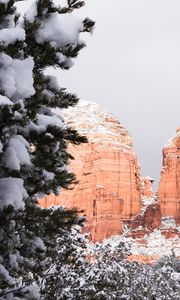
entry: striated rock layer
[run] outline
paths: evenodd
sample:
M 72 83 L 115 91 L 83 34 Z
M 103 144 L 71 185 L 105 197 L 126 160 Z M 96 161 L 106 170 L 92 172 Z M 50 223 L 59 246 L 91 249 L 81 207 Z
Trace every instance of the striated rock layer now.
M 63 190 L 58 197 L 51 195 L 40 201 L 42 206 L 47 207 L 53 204 L 56 205 L 60 204 L 69 207 L 78 207 L 84 210 L 84 213 L 87 217 L 86 231 L 91 233 L 91 240 L 98 241 L 110 236 L 120 234 L 122 229 L 122 220 L 128 220 L 139 213 L 141 209 L 141 193 L 142 185 L 139 165 L 135 154 L 132 147 L 132 140 L 128 132 L 118 120 L 111 113 L 104 111 L 98 104 L 82 101 L 80 101 L 79 105 L 64 111 L 63 113 L 65 120 L 82 134 L 88 137 L 89 143 L 78 146 L 74 146 L 70 145 L 69 152 L 76 158 L 71 163 L 70 167 L 75 173 L 79 182 L 72 190 Z
M 158 190 L 158 197 L 161 209 L 162 217 L 170 216 L 174 218 L 176 222 L 180 223 L 180 128 L 176 130 L 176 134 L 168 143 L 163 150 L 163 165 L 160 182 Z

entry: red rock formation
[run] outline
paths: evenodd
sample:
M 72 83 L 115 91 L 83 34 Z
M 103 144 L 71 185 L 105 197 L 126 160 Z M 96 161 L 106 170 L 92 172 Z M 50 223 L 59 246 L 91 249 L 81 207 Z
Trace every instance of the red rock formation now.
M 154 203 L 147 206 L 144 212 L 140 212 L 142 213 L 135 216 L 135 217 L 130 220 L 128 224 L 130 229 L 130 230 L 127 235 L 135 239 L 137 238 L 141 238 L 145 236 L 145 234 L 147 234 L 151 233 L 154 229 L 158 229 L 160 227 L 161 223 L 161 215 L 160 206 L 158 203 Z
M 140 170 L 135 153 L 132 148 L 132 141 L 128 132 L 113 115 L 105 111 L 96 104 L 83 101 L 77 106 L 68 110 L 63 113 L 66 120 L 72 127 L 77 128 L 80 133 L 86 135 L 89 140 L 88 144 L 77 146 L 70 146 L 69 152 L 75 157 L 70 166 L 75 173 L 79 182 L 72 190 L 63 190 L 58 198 L 52 195 L 40 202 L 42 206 L 47 207 L 53 204 L 62 204 L 68 207 L 78 207 L 84 210 L 88 221 L 86 225 L 86 231 L 91 231 L 91 239 L 94 241 L 101 240 L 112 235 L 120 234 L 122 225 L 122 219 L 128 220 L 140 212 L 141 206 L 141 187 Z
M 176 133 L 175 137 L 170 140 L 163 150 L 163 165 L 160 182 L 158 190 L 158 197 L 161 209 L 162 216 L 171 216 L 175 218 L 176 222 L 180 223 L 180 127 Z
M 154 180 L 148 176 L 144 177 L 142 179 L 142 196 L 147 197 L 151 197 L 149 198 L 153 197 L 153 186 Z

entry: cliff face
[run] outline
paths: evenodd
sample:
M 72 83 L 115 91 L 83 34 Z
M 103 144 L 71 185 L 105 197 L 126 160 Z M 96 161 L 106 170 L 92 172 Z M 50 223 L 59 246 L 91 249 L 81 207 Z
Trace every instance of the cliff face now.
M 121 233 L 123 219 L 128 220 L 139 213 L 141 208 L 141 192 L 142 186 L 139 167 L 136 156 L 132 148 L 132 140 L 128 132 L 113 115 L 105 111 L 97 104 L 81 101 L 79 105 L 75 107 L 63 112 L 64 117 L 68 123 L 82 134 L 88 137 L 89 143 L 84 145 L 76 146 L 70 145 L 69 152 L 76 158 L 71 163 L 70 167 L 75 173 L 79 182 L 72 190 L 63 190 L 58 198 L 51 195 L 40 201 L 42 206 L 47 207 L 53 204 L 61 204 L 70 207 L 78 207 L 84 210 L 87 217 L 86 231 L 91 232 L 91 238 L 93 241 L 102 240 L 107 237 Z
M 145 236 L 145 234 L 149 234 L 155 230 L 155 229 L 160 231 L 162 235 L 166 236 L 167 239 L 174 237 L 180 237 L 180 231 L 178 225 L 180 225 L 180 129 L 178 129 L 175 136 L 170 140 L 163 150 L 163 164 L 159 186 L 157 194 L 157 197 L 154 197 L 152 191 L 152 186 L 153 180 L 148 177 L 142 178 L 142 208 L 141 213 L 130 220 L 129 225 L 130 230 L 128 234 L 134 238 L 141 238 Z M 179 238 L 177 244 L 180 245 Z
M 118 120 L 110 113 L 103 110 L 98 104 L 81 101 L 78 106 L 63 111 L 64 118 L 69 125 L 79 131 L 83 135 L 87 136 L 89 143 L 77 146 L 69 145 L 69 152 L 76 158 L 71 162 L 70 167 L 75 174 L 79 183 L 71 190 L 62 190 L 59 196 L 51 195 L 39 200 L 41 206 L 47 208 L 53 205 L 63 205 L 70 208 L 77 207 L 83 210 L 87 218 L 86 225 L 84 231 L 89 232 L 91 241 L 101 241 L 106 238 L 117 235 L 121 238 L 120 233 L 122 233 L 127 242 L 129 241 L 135 246 L 130 259 L 135 260 L 143 261 L 147 263 L 155 260 L 160 257 L 162 253 L 167 255 L 167 243 L 169 246 L 169 251 L 175 251 L 176 255 L 180 257 L 180 215 L 180 129 L 177 130 L 176 134 L 163 149 L 163 165 L 157 197 L 154 196 L 152 186 L 154 180 L 149 177 L 141 177 L 139 165 L 135 154 L 132 147 L 132 140 L 128 132 Z M 161 240 L 161 247 L 158 245 Z
M 176 134 L 168 143 L 163 150 L 163 165 L 160 182 L 158 190 L 158 197 L 161 209 L 162 217 L 171 216 L 175 218 L 176 222 L 180 223 L 180 128 L 176 130 Z

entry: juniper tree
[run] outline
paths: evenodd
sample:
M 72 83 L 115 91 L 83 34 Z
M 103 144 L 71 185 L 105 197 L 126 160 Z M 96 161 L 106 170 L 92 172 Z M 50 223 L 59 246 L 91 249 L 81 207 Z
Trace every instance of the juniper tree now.
M 180 277 L 179 266 L 180 262 L 176 257 L 170 256 L 164 257 L 154 265 L 146 265 L 135 262 L 131 262 L 125 259 L 129 249 L 122 242 L 119 245 L 97 244 L 89 246 L 84 250 L 81 244 L 78 250 L 76 249 L 78 245 L 76 241 L 73 255 L 75 258 L 74 264 L 63 264 L 57 257 L 56 270 L 59 270 L 58 277 L 53 274 L 50 276 L 55 278 L 49 283 L 53 283 L 55 279 L 56 285 L 48 284 L 48 291 L 46 295 L 48 300 L 53 298 L 52 295 L 59 295 L 54 299 L 71 300 L 77 300 L 81 299 L 86 300 L 110 300 L 114 299 L 127 300 L 169 300 L 173 299 L 178 300 L 180 292 Z M 60 254 L 58 258 L 62 258 Z
M 78 132 L 68 127 L 55 108 L 66 108 L 77 103 L 78 99 L 76 95 L 68 93 L 65 89 L 59 86 L 56 78 L 44 74 L 45 69 L 50 66 L 55 68 L 68 69 L 72 66 L 72 60 L 85 45 L 79 38 L 81 32 L 90 32 L 94 24 L 91 20 L 87 19 L 83 21 L 76 18 L 70 13 L 84 5 L 84 1 L 69 0 L 65 6 L 56 6 L 52 0 L 42 0 L 32 1 L 32 5 L 23 19 L 16 11 L 14 0 L 0 0 L 0 296 L 0 299 L 40 299 L 39 283 L 45 272 L 53 262 L 56 252 L 56 243 L 58 236 L 62 236 L 62 232 L 70 230 L 71 226 L 77 219 L 77 210 L 73 209 L 68 211 L 61 208 L 46 210 L 41 209 L 37 204 L 37 193 L 44 193 L 48 194 L 52 192 L 58 194 L 61 187 L 67 188 L 71 184 L 76 182 L 75 176 L 67 168 L 69 160 L 72 156 L 68 153 L 67 146 L 69 142 L 77 144 L 87 141 Z

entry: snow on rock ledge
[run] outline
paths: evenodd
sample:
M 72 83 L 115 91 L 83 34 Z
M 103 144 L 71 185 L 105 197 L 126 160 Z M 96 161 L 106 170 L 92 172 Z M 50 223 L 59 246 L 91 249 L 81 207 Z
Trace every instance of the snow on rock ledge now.
M 63 111 L 63 115 L 68 124 L 73 127 L 77 129 L 80 133 L 85 135 L 88 137 L 89 141 L 93 143 L 97 142 L 104 143 L 110 143 L 114 148 L 117 144 L 117 148 L 121 144 L 128 147 L 132 147 L 132 139 L 129 133 L 119 121 L 113 114 L 105 110 L 103 107 L 96 103 L 83 100 L 80 100 L 76 106 Z

